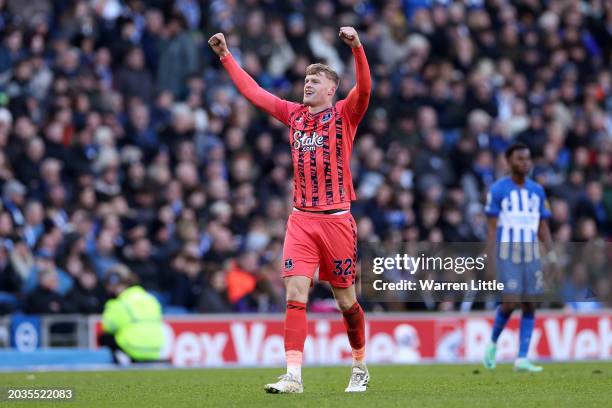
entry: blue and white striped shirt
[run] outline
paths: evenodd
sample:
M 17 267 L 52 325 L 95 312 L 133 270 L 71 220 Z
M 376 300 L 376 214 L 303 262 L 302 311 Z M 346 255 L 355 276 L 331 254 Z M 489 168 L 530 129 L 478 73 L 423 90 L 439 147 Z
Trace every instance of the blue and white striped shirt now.
M 549 218 L 551 214 L 548 206 L 544 189 L 532 179 L 526 178 L 524 185 L 519 186 L 508 176 L 498 180 L 492 185 L 488 194 L 485 210 L 486 215 L 498 218 L 496 240 L 498 244 L 498 257 L 503 260 L 511 259 L 514 263 L 529 262 L 539 258 L 538 243 L 538 231 L 540 220 Z

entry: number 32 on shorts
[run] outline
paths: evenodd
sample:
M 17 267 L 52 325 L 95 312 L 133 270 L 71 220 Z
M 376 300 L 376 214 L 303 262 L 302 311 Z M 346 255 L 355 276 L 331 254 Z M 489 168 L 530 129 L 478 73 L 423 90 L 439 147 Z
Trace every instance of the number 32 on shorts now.
M 347 276 L 352 274 L 352 271 L 353 261 L 351 258 L 347 258 L 343 260 L 334 260 L 335 267 L 334 271 L 334 275 L 339 276 L 343 276 L 341 275 Z

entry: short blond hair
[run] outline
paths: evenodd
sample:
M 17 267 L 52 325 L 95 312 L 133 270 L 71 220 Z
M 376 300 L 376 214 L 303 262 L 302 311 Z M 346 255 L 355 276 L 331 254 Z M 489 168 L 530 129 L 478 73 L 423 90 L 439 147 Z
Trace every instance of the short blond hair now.
M 320 63 L 314 63 L 316 64 L 311 64 L 306 68 L 305 75 L 317 75 L 322 72 L 326 77 L 334 82 L 338 87 L 339 81 L 339 77 L 338 73 L 328 66 L 328 65 Z

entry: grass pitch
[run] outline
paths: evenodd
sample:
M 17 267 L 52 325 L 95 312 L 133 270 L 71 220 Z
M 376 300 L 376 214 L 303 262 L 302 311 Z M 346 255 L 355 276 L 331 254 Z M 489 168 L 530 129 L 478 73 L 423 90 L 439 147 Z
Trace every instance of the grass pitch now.
M 286 407 L 385 407 L 510 407 L 514 408 L 533 407 L 612 407 L 612 363 L 570 363 L 566 364 L 546 364 L 544 372 L 539 374 L 513 373 L 511 365 L 503 364 L 491 373 L 476 365 L 369 366 L 372 381 L 368 392 L 361 394 L 344 394 L 350 372 L 348 367 L 327 367 L 307 368 L 303 370 L 305 393 L 300 395 L 273 395 L 264 393 L 263 385 L 274 380 L 284 370 L 278 369 L 207 369 L 127 370 L 96 372 L 49 372 L 0 374 L 0 387 L 38 388 L 71 387 L 75 393 L 75 400 L 63 402 L 40 401 L 0 402 L 0 406 L 122 407 Z

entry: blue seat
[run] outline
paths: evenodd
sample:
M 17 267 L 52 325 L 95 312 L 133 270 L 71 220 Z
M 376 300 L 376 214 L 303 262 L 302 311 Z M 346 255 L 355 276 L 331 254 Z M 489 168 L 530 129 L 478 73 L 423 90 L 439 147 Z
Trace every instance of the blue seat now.
M 13 294 L 8 292 L 0 292 L 0 314 L 13 313 L 19 312 L 23 307 L 23 301 Z
M 0 303 L 2 304 L 6 304 L 14 308 L 18 305 L 18 298 L 14 294 L 7 292 L 0 291 Z
M 163 311 L 164 315 L 181 315 L 190 314 L 190 311 L 184 307 L 180 306 L 179 306 L 168 305 L 163 307 Z
M 161 291 L 147 291 L 152 295 L 158 300 L 162 307 L 169 305 L 171 298 L 171 297 L 170 293 Z

